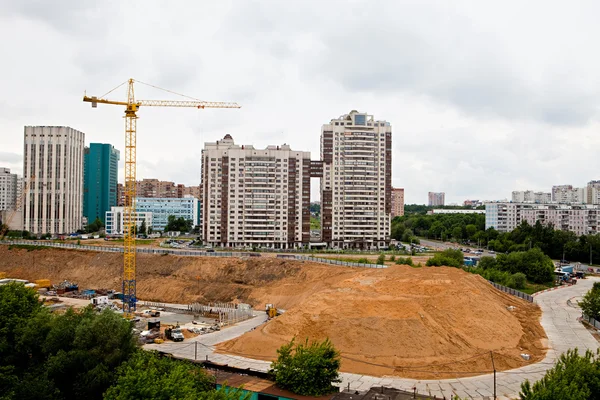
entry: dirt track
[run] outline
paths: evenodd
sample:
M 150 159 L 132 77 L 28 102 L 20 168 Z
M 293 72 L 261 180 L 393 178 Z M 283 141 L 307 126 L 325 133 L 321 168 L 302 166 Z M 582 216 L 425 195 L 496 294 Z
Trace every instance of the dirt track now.
M 262 308 L 267 301 L 287 310 L 285 314 L 256 330 L 220 346 L 220 351 L 268 360 L 273 359 L 279 346 L 295 336 L 300 340 L 330 338 L 343 355 L 342 371 L 373 375 L 396 375 L 419 378 L 443 378 L 449 375 L 436 375 L 436 371 L 457 371 L 462 376 L 491 370 L 490 351 L 494 351 L 496 368 L 502 370 L 525 365 L 520 353 L 532 354 L 529 363 L 541 360 L 545 351 L 543 345 L 544 333 L 539 323 L 539 308 L 496 290 L 480 277 L 454 268 L 392 266 L 387 269 L 355 269 L 273 259 L 251 259 L 201 258 L 147 255 L 139 254 L 138 259 L 138 296 L 142 299 L 182 303 L 194 301 L 242 301 Z M 119 254 L 86 252 L 51 249 L 28 251 L 0 246 L 0 271 L 6 271 L 9 277 L 32 279 L 46 278 L 56 281 L 63 279 L 74 281 L 87 288 L 120 288 L 122 258 Z M 506 309 L 511 305 L 517 307 L 513 312 Z M 455 361 L 469 359 L 461 364 Z

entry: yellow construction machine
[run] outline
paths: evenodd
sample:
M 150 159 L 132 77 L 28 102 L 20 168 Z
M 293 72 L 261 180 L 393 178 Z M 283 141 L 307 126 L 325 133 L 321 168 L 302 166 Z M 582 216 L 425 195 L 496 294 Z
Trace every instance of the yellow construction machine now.
M 267 315 L 269 319 L 271 319 L 278 315 L 279 315 L 278 312 L 277 308 L 272 304 L 268 303 L 270 304 L 266 304 L 266 306 L 265 310 Z

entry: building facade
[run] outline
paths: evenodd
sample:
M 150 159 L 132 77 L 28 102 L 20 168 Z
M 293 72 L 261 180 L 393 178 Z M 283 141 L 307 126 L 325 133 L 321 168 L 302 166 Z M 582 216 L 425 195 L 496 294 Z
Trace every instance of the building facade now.
M 552 187 L 552 201 L 556 203 L 566 204 L 575 203 L 582 203 L 582 204 L 587 202 L 587 188 L 575 188 L 571 185 L 558 185 Z
M 206 244 L 214 246 L 231 247 L 263 247 L 283 249 L 301 247 L 309 244 L 310 237 L 310 183 L 311 169 L 310 152 L 294 151 L 289 145 L 269 146 L 265 149 L 256 149 L 250 145 L 237 145 L 229 134 L 222 139 L 213 143 L 206 143 L 202 152 L 202 236 Z
M 152 213 L 152 227 L 154 231 L 163 231 L 167 225 L 169 216 L 181 217 L 185 220 L 191 220 L 193 229 L 199 224 L 199 200 L 190 196 L 182 198 L 150 198 L 136 197 L 136 212 L 141 215 L 148 213 Z
M 428 205 L 431 206 L 444 206 L 445 204 L 445 193 L 443 192 L 428 192 Z
M 588 182 L 586 190 L 587 199 L 586 203 L 589 204 L 600 204 L 600 180 L 593 180 L 589 182 Z
M 123 227 L 125 226 L 125 218 L 124 207 L 114 206 L 109 210 L 105 212 L 105 233 L 108 235 L 124 235 Z M 146 228 L 153 228 L 153 216 L 151 212 L 135 212 L 133 214 L 138 231 L 145 221 Z
M 531 225 L 535 225 L 538 221 L 544 225 L 548 226 L 552 226 L 556 229 L 575 232 L 577 235 L 590 234 L 597 234 L 599 226 L 600 205 L 549 203 L 551 204 L 494 202 L 495 203 L 486 203 L 486 229 L 493 228 L 501 232 L 510 232 L 524 221 L 528 222 Z
M 528 190 L 524 191 L 512 191 L 512 201 L 521 203 L 524 202 L 539 203 L 544 204 L 552 202 L 552 193 L 548 192 L 536 192 L 532 190 Z
M 392 206 L 391 211 L 391 217 L 393 218 L 397 216 L 404 216 L 404 188 L 392 188 L 391 200 Z
M 49 234 L 72 233 L 82 228 L 83 206 L 83 159 L 85 134 L 69 127 L 53 126 L 26 126 L 24 130 L 24 158 L 23 175 L 25 181 L 30 181 L 33 176 L 33 183 L 25 195 L 23 219 L 24 223 L 24 229 L 36 234 Z
M 118 164 L 120 156 L 119 151 L 109 144 L 91 143 L 89 148 L 84 148 L 84 179 L 83 202 L 83 214 L 89 224 L 98 218 L 105 224 L 105 215 L 112 207 L 117 206 Z
M 0 168 L 0 211 L 7 210 L 14 210 L 16 205 L 17 200 L 18 186 L 18 178 L 16 174 L 11 174 L 9 168 Z
M 370 115 L 353 110 L 348 114 L 339 117 L 322 126 L 321 137 L 321 154 L 322 168 L 321 191 L 321 238 L 333 248 L 358 248 L 369 249 L 385 247 L 389 243 L 392 206 L 391 168 L 392 164 L 392 128 L 389 122 L 376 120 Z M 314 169 L 319 169 L 315 163 Z
M 184 196 L 191 195 L 199 199 L 201 191 L 200 186 L 186 186 L 182 184 L 176 184 L 170 181 L 161 181 L 157 179 L 145 179 L 136 182 L 136 192 L 138 196 L 148 198 L 183 198 Z

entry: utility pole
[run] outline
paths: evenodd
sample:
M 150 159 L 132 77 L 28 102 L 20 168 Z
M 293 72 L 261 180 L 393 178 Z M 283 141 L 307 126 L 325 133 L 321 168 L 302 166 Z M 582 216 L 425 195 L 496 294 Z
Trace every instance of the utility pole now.
M 194 360 L 197 360 L 197 347 L 198 343 L 196 340 L 195 345 L 195 353 Z
M 496 393 L 496 372 L 493 355 L 493 354 L 492 350 L 490 353 L 491 355 L 491 359 L 493 368 L 494 380 L 494 400 L 498 399 L 497 398 Z

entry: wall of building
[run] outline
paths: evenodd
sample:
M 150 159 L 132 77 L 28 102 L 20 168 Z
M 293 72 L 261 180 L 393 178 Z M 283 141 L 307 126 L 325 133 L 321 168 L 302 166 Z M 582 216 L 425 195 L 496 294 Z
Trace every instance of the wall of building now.
M 84 180 L 83 203 L 83 214 L 88 223 L 92 223 L 97 217 L 104 223 L 105 214 L 114 206 L 117 206 L 118 163 L 120 156 L 119 151 L 109 144 L 91 143 L 89 148 L 84 148 Z
M 105 231 L 107 235 L 124 235 L 123 227 L 125 226 L 125 220 L 124 207 L 113 206 L 110 210 L 105 212 Z M 150 212 L 135 212 L 134 217 L 136 221 L 136 227 L 139 229 L 145 221 L 147 230 L 149 228 L 155 229 L 153 226 L 153 214 Z
M 17 193 L 18 179 L 16 174 L 11 174 L 9 168 L 0 168 L 0 211 L 5 210 L 12 210 L 15 208 L 17 200 Z
M 35 234 L 54 234 L 75 232 L 82 227 L 83 206 L 83 154 L 85 138 L 85 134 L 69 127 L 51 126 L 26 126 L 24 130 L 24 163 L 23 174 L 26 181 L 35 175 L 35 180 L 26 194 L 24 206 L 24 228 Z
M 186 220 L 192 220 L 192 228 L 194 228 L 199 224 L 198 205 L 198 199 L 191 197 L 179 198 L 144 198 L 140 197 L 136 198 L 136 211 L 139 213 L 152 213 L 152 228 L 156 231 L 163 231 L 168 222 L 168 217 L 172 215 L 178 218 L 182 217 Z
M 391 203 L 392 203 L 391 212 L 391 217 L 393 218 L 397 216 L 404 216 L 404 188 L 392 188 Z
M 428 205 L 431 206 L 441 206 L 445 205 L 445 193 L 443 192 L 428 192 Z

